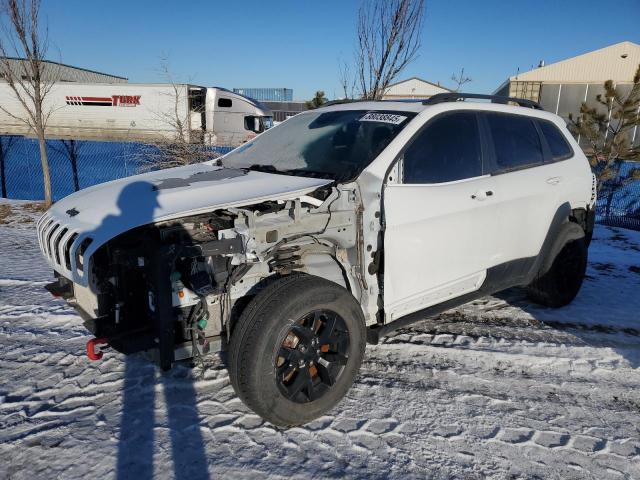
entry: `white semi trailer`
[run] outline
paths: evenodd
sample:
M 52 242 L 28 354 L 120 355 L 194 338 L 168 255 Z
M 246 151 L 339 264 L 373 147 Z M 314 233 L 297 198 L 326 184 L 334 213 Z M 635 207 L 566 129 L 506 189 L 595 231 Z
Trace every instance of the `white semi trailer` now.
M 43 110 L 50 113 L 47 128 L 47 136 L 51 138 L 69 138 L 86 140 L 151 141 L 155 139 L 173 140 L 180 132 L 189 142 L 225 146 L 237 146 L 251 139 L 272 125 L 272 112 L 256 101 L 222 88 L 205 87 L 183 84 L 112 84 L 62 82 L 54 84 L 47 96 Z M 21 119 L 26 117 L 22 107 L 8 84 L 0 81 L 0 135 L 20 135 L 29 136 L 33 134 Z

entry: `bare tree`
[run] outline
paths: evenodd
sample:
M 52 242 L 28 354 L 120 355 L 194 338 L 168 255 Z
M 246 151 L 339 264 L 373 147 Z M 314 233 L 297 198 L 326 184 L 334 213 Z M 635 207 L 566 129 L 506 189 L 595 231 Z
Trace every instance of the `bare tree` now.
M 356 64 L 356 77 L 361 96 L 365 99 L 380 99 L 397 76 L 410 62 L 414 60 L 421 45 L 421 36 L 424 14 L 425 0 L 362 0 L 358 14 Z
M 54 66 L 45 61 L 48 49 L 48 28 L 40 24 L 40 0 L 0 0 L 1 35 L 0 40 L 0 74 L 11 89 L 21 107 L 22 112 L 17 112 L 0 105 L 0 109 L 13 118 L 25 124 L 37 137 L 39 144 L 41 164 L 43 176 L 45 207 L 49 207 L 52 203 L 51 181 L 46 147 L 45 134 L 48 119 L 52 112 L 44 109 L 45 101 L 53 86 L 56 75 L 50 71 Z M 17 61 L 8 57 L 21 57 L 24 61 Z
M 451 75 L 451 80 L 456 84 L 456 88 L 453 90 L 456 92 L 460 92 L 465 84 L 472 82 L 472 78 L 470 77 L 465 76 L 464 69 L 465 68 L 461 68 L 460 73 L 456 75 L 455 73 Z
M 355 78 L 352 78 L 350 66 L 346 61 L 339 60 L 338 75 L 339 81 L 343 94 L 343 99 L 353 99 L 355 96 L 356 82 Z
M 170 136 L 163 138 L 158 138 L 151 142 L 136 155 L 143 165 L 143 169 L 158 168 L 171 168 L 205 161 L 220 156 L 205 144 L 205 131 L 201 128 L 192 129 L 191 115 L 203 115 L 205 107 L 204 100 L 199 105 L 196 98 L 183 83 L 179 83 L 173 73 L 167 58 L 162 57 L 158 71 L 163 81 L 170 86 L 167 96 L 171 105 L 170 109 L 155 112 L 156 118 L 172 132 Z M 186 102 L 188 108 L 184 108 Z
M 172 105 L 171 111 L 157 113 L 163 123 L 169 126 L 175 132 L 174 137 L 174 142 L 185 143 L 189 141 L 189 130 L 190 120 L 187 113 L 181 112 L 181 106 L 186 100 L 188 103 L 188 95 L 176 80 L 169 63 L 166 57 L 161 59 L 159 70 L 160 75 L 164 82 L 169 84 L 171 88 L 171 93 L 167 94 L 170 98 Z
M 60 140 L 61 148 L 55 146 L 50 143 L 50 148 L 65 156 L 69 160 L 72 172 L 72 176 L 74 187 L 74 191 L 79 191 L 80 187 L 78 167 L 78 162 L 80 151 L 84 145 L 85 142 L 73 139 L 65 140 Z

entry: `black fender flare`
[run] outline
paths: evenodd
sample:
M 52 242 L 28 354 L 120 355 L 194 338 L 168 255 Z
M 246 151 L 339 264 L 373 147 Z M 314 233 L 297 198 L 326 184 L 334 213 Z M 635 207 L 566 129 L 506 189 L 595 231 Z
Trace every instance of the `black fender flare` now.
M 555 240 L 549 252 L 544 258 L 541 266 L 537 274 L 542 275 L 549 271 L 555 259 L 560 252 L 569 242 L 585 238 L 585 233 L 581 226 L 571 221 L 567 221 L 562 225 L 561 230 Z
M 563 203 L 557 210 L 551 223 L 550 227 L 535 265 L 532 269 L 532 276 L 531 281 L 549 271 L 555 259 L 562 249 L 570 242 L 581 239 L 587 236 L 581 225 L 570 220 L 573 212 L 569 203 Z

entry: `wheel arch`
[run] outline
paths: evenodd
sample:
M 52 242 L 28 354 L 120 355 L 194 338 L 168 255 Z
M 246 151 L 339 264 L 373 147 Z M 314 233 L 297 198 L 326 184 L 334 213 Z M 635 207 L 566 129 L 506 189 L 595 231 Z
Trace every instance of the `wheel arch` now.
M 256 295 L 274 282 L 290 275 L 307 275 L 320 278 L 334 283 L 348 291 L 360 305 L 359 285 L 351 273 L 348 263 L 340 261 L 337 256 L 314 244 L 309 244 L 301 253 L 298 265 L 288 273 L 272 271 L 263 276 L 240 296 L 235 299 L 226 329 L 230 335 L 237 320 Z
M 326 252 L 310 250 L 301 256 L 302 268 L 299 270 L 310 275 L 326 279 L 341 286 L 347 290 L 358 299 L 355 293 L 357 290 L 357 284 L 346 267 L 338 261 L 337 257 Z
M 536 264 L 532 270 L 532 279 L 545 274 L 551 267 L 556 257 L 567 243 L 584 238 L 590 239 L 590 232 L 588 230 L 589 220 L 589 213 L 586 209 L 578 208 L 573 210 L 570 204 L 566 202 L 557 209 L 551 222 L 548 232 L 537 259 Z M 581 221 L 584 217 L 585 221 Z

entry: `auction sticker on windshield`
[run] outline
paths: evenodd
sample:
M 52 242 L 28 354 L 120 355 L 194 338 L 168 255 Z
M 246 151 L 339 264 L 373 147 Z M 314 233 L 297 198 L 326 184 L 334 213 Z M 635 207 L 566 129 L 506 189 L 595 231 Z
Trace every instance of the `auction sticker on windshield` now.
M 387 113 L 369 112 L 362 117 L 359 121 L 379 122 L 397 125 L 401 124 L 407 117 L 405 116 L 395 114 Z

